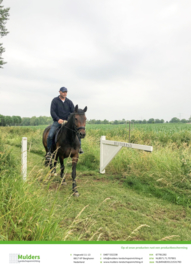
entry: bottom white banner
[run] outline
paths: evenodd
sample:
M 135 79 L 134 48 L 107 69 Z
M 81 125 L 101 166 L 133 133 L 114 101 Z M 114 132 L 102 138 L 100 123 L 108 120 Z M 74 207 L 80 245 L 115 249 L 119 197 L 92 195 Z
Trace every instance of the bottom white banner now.
M 106 244 L 0 244 L 0 269 L 35 269 L 49 269 L 56 266 L 59 269 L 66 269 L 67 266 L 71 269 L 89 269 L 92 267 L 98 267 L 101 269 L 116 269 L 116 267 L 120 267 L 120 269 L 161 269 L 168 269 L 173 266 L 173 270 L 183 268 L 184 270 L 191 269 L 191 246 L 186 244 L 175 244 L 171 245 L 159 244 L 154 245 L 154 244 Z

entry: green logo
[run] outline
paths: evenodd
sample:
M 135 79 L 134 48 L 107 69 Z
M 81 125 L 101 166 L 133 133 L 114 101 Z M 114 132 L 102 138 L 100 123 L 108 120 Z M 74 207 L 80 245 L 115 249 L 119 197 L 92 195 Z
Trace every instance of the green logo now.
M 32 255 L 28 255 L 22 256 L 24 255 L 18 255 L 18 261 L 19 259 L 24 260 L 40 260 L 40 256 L 38 255 L 34 255 L 36 256 Z

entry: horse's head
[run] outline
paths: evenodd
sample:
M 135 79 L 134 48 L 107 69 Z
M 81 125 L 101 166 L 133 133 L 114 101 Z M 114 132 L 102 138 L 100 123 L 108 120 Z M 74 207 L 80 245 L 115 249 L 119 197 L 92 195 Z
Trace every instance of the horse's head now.
M 87 106 L 82 110 L 83 109 L 78 109 L 78 105 L 75 106 L 74 114 L 75 124 L 76 130 L 80 137 L 80 138 L 84 138 L 86 134 L 85 128 L 86 122 L 86 118 L 85 113 L 87 110 Z

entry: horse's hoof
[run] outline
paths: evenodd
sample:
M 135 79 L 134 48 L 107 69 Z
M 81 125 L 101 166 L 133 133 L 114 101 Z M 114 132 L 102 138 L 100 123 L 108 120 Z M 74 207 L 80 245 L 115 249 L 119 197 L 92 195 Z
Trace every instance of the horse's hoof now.
M 52 178 L 53 177 L 59 175 L 56 173 L 51 173 Z
M 73 196 L 74 194 L 74 197 L 79 197 L 79 193 L 78 192 L 74 192 Z
M 67 185 L 67 182 L 63 181 L 62 181 L 61 185 Z

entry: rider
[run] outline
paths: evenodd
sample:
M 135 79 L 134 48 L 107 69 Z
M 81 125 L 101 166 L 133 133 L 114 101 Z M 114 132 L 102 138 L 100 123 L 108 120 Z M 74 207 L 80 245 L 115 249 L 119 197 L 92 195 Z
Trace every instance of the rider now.
M 47 145 L 48 151 L 46 157 L 48 159 L 52 158 L 51 157 L 51 149 L 53 141 L 53 137 L 55 132 L 61 125 L 62 124 L 66 123 L 68 118 L 70 114 L 74 112 L 74 107 L 73 102 L 69 99 L 67 97 L 67 92 L 68 92 L 67 88 L 63 87 L 61 87 L 59 91 L 60 95 L 52 100 L 50 112 L 54 122 L 53 123 L 51 126 L 48 136 L 47 141 Z M 80 142 L 80 146 L 79 153 L 82 154 L 83 152 L 83 150 L 81 148 L 81 141 L 79 137 Z

